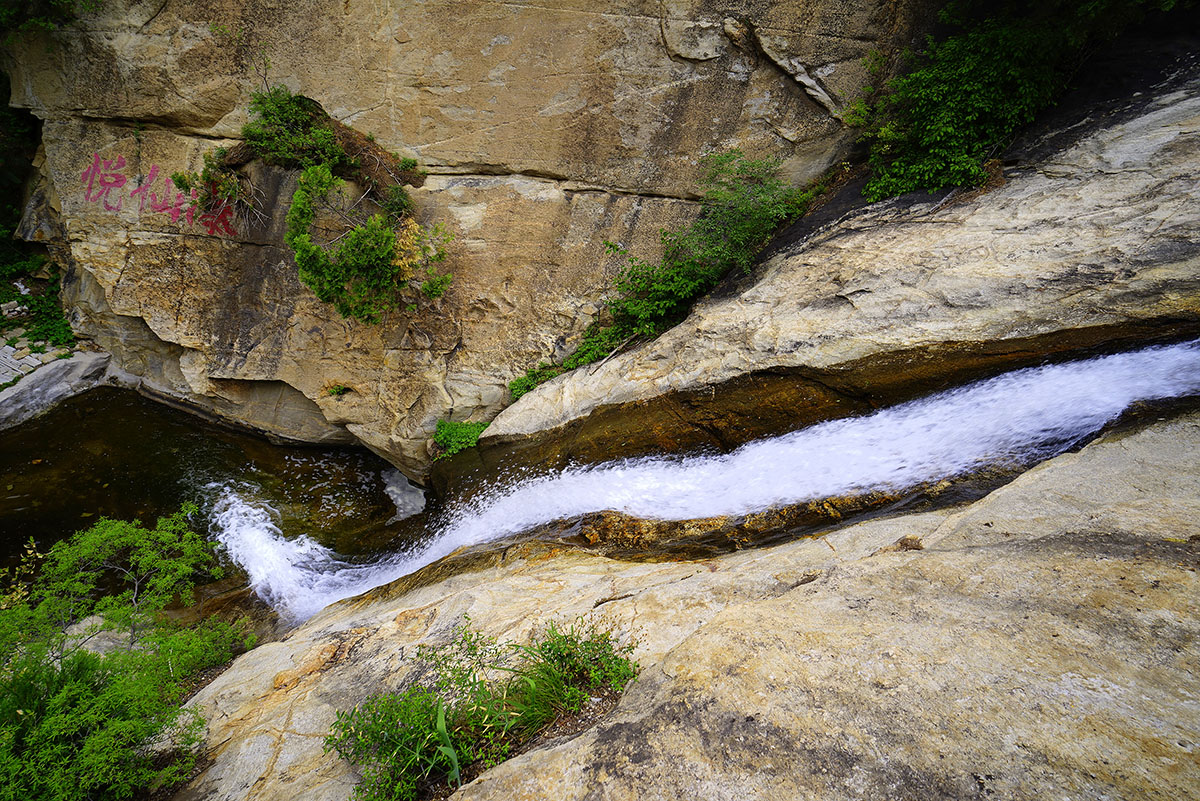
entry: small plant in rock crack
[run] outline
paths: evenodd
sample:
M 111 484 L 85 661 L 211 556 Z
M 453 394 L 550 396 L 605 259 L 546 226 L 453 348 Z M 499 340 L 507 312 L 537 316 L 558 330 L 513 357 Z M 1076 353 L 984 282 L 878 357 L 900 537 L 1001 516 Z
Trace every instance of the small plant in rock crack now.
M 488 427 L 489 423 L 485 422 L 459 422 L 447 420 L 439 420 L 436 425 L 436 429 L 433 439 L 434 443 L 441 451 L 437 459 L 448 457 L 463 450 L 476 446 L 483 431 Z

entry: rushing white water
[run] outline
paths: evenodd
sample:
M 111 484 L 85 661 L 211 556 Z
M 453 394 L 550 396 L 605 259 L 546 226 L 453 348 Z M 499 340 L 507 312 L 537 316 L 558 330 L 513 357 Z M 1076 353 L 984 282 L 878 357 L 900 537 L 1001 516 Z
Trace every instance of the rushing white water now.
M 330 603 L 368 590 L 426 565 L 462 546 L 489 541 L 548 522 L 602 510 L 614 510 L 645 518 L 678 519 L 741 514 L 776 506 L 877 489 L 898 490 L 925 482 L 966 474 L 990 464 L 1030 464 L 1060 452 L 1093 433 L 1136 401 L 1200 394 L 1200 341 L 1083 361 L 1017 371 L 862 417 L 827 422 L 777 437 L 752 442 L 731 453 L 674 459 L 645 458 L 571 469 L 492 488 L 451 513 L 426 544 L 368 565 L 351 565 L 305 536 L 286 540 L 263 505 L 246 500 L 234 487 L 225 487 L 213 513 L 214 527 L 232 558 L 246 569 L 256 590 L 289 621 L 301 621 Z

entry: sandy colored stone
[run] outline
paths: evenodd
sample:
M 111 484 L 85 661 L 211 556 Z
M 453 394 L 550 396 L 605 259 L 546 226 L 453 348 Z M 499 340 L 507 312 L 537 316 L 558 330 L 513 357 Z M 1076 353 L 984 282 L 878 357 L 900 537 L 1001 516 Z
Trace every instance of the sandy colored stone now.
M 545 620 L 590 615 L 633 637 L 643 672 L 608 719 L 577 737 L 549 743 L 485 773 L 454 796 L 463 799 L 693 799 L 1180 798 L 1192 795 L 1200 780 L 1195 750 L 1200 731 L 1196 640 L 1200 630 L 1200 416 L 1194 413 L 1108 437 L 1043 464 L 968 507 L 857 523 L 817 538 L 684 563 L 626 563 L 575 551 L 514 549 L 497 564 L 412 589 L 404 582 L 331 607 L 277 643 L 251 651 L 194 699 L 207 718 L 214 763 L 179 797 L 211 799 L 347 798 L 353 771 L 320 748 L 335 711 L 403 684 L 417 643 L 440 641 L 467 613 L 475 626 L 492 635 L 520 639 Z
M 438 419 L 489 419 L 507 402 L 507 382 L 543 359 L 564 356 L 599 309 L 619 263 L 603 254 L 604 239 L 652 254 L 660 227 L 677 225 L 694 215 L 700 154 L 729 146 L 783 159 L 790 178 L 806 181 L 840 156 L 852 136 L 834 114 L 867 82 L 862 57 L 911 42 L 927 3 L 866 0 L 719 5 L 688 1 L 542 5 L 447 2 L 413 4 L 169 1 L 152 8 L 130 0 L 115 0 L 54 35 L 27 37 L 4 56 L 13 77 L 13 101 L 45 120 L 40 182 L 31 191 L 21 235 L 48 243 L 71 269 L 67 295 L 77 330 L 93 337 L 150 390 L 184 405 L 284 437 L 326 442 L 362 441 L 416 478 L 429 466 L 426 444 Z M 243 219 L 213 230 L 175 211 L 155 211 L 173 171 L 199 168 L 204 150 L 234 143 L 247 114 L 249 92 L 263 85 L 264 77 L 318 100 L 329 113 L 403 155 L 416 157 L 431 175 L 414 197 L 422 220 L 446 222 L 458 238 L 445 268 L 455 275 L 450 291 L 419 316 L 398 311 L 373 328 L 344 320 L 300 285 L 281 239 L 292 179 L 262 174 L 257 208 L 272 220 L 258 229 Z M 105 196 L 84 177 L 96 156 L 129 183 Z M 335 401 L 323 390 L 334 383 L 354 389 Z M 128 195 L 144 181 L 157 198 Z M 800 71 L 822 77 L 811 87 L 795 78 Z M 253 384 L 284 400 L 276 410 Z
M 759 436 L 871 409 L 1056 355 L 1136 346 L 1140 342 L 1196 335 L 1200 330 L 1200 209 L 1195 167 L 1200 154 L 1200 72 L 1193 64 L 1132 116 L 1116 114 L 1117 123 L 1098 123 L 1072 147 L 1009 174 L 1004 185 L 970 200 L 893 201 L 862 208 L 777 251 L 751 280 L 700 303 L 685 321 L 648 344 L 545 383 L 500 414 L 482 438 L 488 466 L 516 455 L 505 448 L 531 451 L 530 460 L 600 459 L 619 454 L 702 446 L 726 449 Z

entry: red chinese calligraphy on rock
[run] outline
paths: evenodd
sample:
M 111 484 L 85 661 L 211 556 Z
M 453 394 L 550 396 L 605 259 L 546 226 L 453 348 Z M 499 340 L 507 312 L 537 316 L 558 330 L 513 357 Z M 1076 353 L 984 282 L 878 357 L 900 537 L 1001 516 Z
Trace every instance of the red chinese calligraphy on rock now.
M 110 195 L 114 189 L 119 191 L 127 182 L 127 177 L 119 172 L 127 166 L 123 156 L 117 156 L 116 159 L 102 161 L 98 153 L 94 153 L 92 164 L 83 172 L 81 179 L 86 185 L 84 199 L 88 202 L 103 201 L 104 208 L 110 211 L 119 211 L 124 199 L 118 194 L 115 205 L 111 203 Z
M 150 187 L 156 182 L 159 169 L 158 165 L 152 165 L 149 173 L 143 182 L 134 190 L 129 193 L 131 199 L 139 198 L 139 212 L 144 211 L 148 203 L 152 211 L 159 212 L 165 211 L 169 206 L 167 199 L 167 192 L 163 192 L 163 199 L 160 203 L 157 193 L 149 191 Z M 174 186 L 169 179 L 165 181 L 168 191 Z
M 164 177 L 161 193 L 151 190 L 159 179 L 160 167 L 154 163 L 145 178 L 129 194 L 130 199 L 137 199 L 139 213 L 148 210 L 169 215 L 172 222 L 178 224 L 182 216 L 187 226 L 202 225 L 209 235 L 237 236 L 232 224 L 234 208 L 230 203 L 223 202 L 211 209 L 198 209 L 199 192 L 194 188 L 187 194 L 177 191 L 172 179 Z M 123 155 L 110 160 L 103 160 L 94 152 L 92 164 L 82 173 L 81 178 L 85 185 L 84 197 L 87 202 L 102 202 L 108 211 L 120 211 L 124 200 L 119 191 L 127 185 L 129 179 L 119 171 L 127 167 Z
M 233 206 L 227 203 L 221 203 L 219 207 L 201 212 L 199 219 L 200 224 L 206 227 L 208 234 L 213 235 L 220 233 L 230 236 L 237 236 L 231 225 Z

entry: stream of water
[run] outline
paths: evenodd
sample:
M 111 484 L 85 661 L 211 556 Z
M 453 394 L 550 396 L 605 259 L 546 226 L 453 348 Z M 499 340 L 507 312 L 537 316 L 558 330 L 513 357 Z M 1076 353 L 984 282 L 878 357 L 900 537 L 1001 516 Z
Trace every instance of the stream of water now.
M 0 434 L 0 566 L 11 563 L 27 540 L 33 538 L 41 550 L 104 517 L 139 520 L 152 526 L 155 518 L 175 512 L 184 501 L 197 502 L 207 515 L 220 496 L 213 484 L 234 486 L 246 501 L 268 507 L 284 530 L 301 532 L 326 547 L 349 553 L 393 547 L 424 531 L 416 514 L 424 504 L 424 496 L 386 462 L 361 449 L 290 446 L 270 443 L 261 437 L 207 424 L 195 416 L 159 404 L 128 390 L 104 387 L 68 400 L 41 417 Z
M 777 437 L 752 442 L 731 453 L 680 458 L 642 458 L 585 467 L 498 484 L 444 514 L 420 541 L 377 560 L 356 564 L 307 536 L 286 538 L 270 505 L 249 497 L 234 483 L 213 484 L 212 530 L 234 560 L 246 570 L 255 589 L 289 622 L 302 621 L 328 605 L 405 575 L 462 547 L 499 539 L 548 522 L 611 509 L 640 517 L 670 520 L 742 514 L 771 507 L 879 489 L 898 491 L 929 481 L 965 475 L 990 465 L 1026 466 L 1062 452 L 1094 434 L 1136 402 L 1200 394 L 1200 341 L 1013 372 L 861 417 L 831 421 Z

